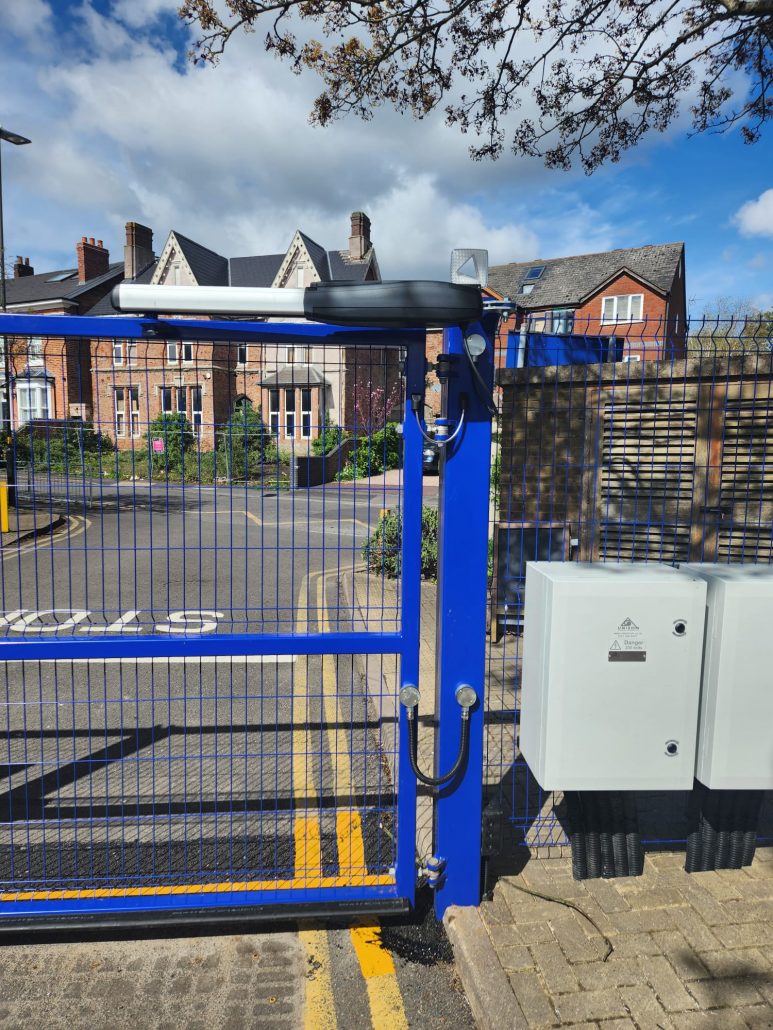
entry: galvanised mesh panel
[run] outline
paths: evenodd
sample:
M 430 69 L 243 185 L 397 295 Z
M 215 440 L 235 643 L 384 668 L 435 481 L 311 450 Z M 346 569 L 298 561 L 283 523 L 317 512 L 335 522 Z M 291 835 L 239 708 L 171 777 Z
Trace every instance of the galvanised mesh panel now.
M 13 425 L 5 465 L 14 498 L 0 566 L 0 861 L 0 903 L 67 902 L 173 897 L 226 904 L 283 900 L 397 896 L 399 762 L 398 675 L 406 654 L 418 653 L 418 619 L 406 632 L 403 583 L 385 588 L 384 564 L 401 571 L 401 540 L 380 529 L 387 514 L 394 525 L 405 525 L 402 421 L 405 346 L 370 346 L 351 336 L 337 346 L 290 325 L 286 342 L 275 325 L 275 335 L 207 339 L 8 335 L 5 349 L 12 368 Z M 58 645 L 80 646 L 85 642 L 111 651 L 56 659 Z M 413 882 L 412 822 L 409 818 L 403 889 Z M 421 475 L 420 450 L 414 449 L 415 479 Z M 11 651 L 18 642 L 33 643 L 33 650 Z M 412 782 L 402 785 L 410 808 Z
M 531 775 L 517 748 L 526 561 L 534 560 L 771 562 L 773 555 L 773 327 L 769 319 L 699 320 L 683 325 L 641 322 L 610 325 L 568 323 L 553 335 L 544 332 L 544 321 L 513 325 L 512 317 L 499 335 L 497 398 L 500 410 L 492 477 L 490 626 L 484 781 L 487 800 L 509 819 L 511 843 L 539 847 L 568 844 L 563 798 L 543 792 Z M 686 796 L 664 793 L 639 796 L 640 820 L 645 843 L 685 844 Z M 764 840 L 773 837 L 773 814 L 769 803 L 760 825 Z

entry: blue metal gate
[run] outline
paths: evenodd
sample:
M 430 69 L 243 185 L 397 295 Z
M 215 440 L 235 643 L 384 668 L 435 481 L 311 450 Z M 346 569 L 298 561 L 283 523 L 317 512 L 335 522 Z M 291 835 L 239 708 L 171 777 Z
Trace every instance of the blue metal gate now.
M 3 548 L 0 615 L 0 774 L 0 928 L 70 922 L 275 915 L 279 904 L 295 912 L 404 909 L 414 898 L 416 780 L 408 760 L 408 723 L 397 701 L 400 685 L 418 683 L 422 468 L 421 429 L 406 398 L 424 394 L 424 331 L 348 330 L 321 325 L 12 315 L 0 317 L 11 372 L 14 431 L 9 437 L 9 489 L 18 495 Z M 398 562 L 399 577 L 392 593 L 362 565 L 368 539 Z M 394 413 L 401 423 L 400 469 L 377 475 L 394 443 Z M 387 511 L 401 529 L 401 541 L 371 534 Z M 473 734 L 479 807 L 482 724 L 475 710 Z M 326 414 L 331 392 L 338 391 L 339 426 Z M 481 604 L 479 687 L 482 682 L 483 608 Z M 319 487 L 296 489 L 305 476 Z

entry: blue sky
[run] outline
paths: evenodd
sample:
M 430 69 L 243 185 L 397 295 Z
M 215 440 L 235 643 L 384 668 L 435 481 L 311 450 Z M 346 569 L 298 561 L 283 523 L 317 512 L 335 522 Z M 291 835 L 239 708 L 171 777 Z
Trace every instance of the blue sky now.
M 579 172 L 548 171 L 539 163 L 506 156 L 492 165 L 469 161 L 465 139 L 443 125 L 441 114 L 419 123 L 382 109 L 369 124 L 350 119 L 324 131 L 308 126 L 307 115 L 318 84 L 309 76 L 298 77 L 264 53 L 255 36 L 235 39 L 220 68 L 194 68 L 185 59 L 191 36 L 174 15 L 178 0 L 2 0 L 0 30 L 5 56 L 0 69 L 0 122 L 34 140 L 30 148 L 3 147 L 3 170 L 7 253 L 28 255 L 38 271 L 73 264 L 76 241 L 83 235 L 101 237 L 116 258 L 122 254 L 124 222 L 132 219 L 152 225 L 158 250 L 172 227 L 227 255 L 283 251 L 298 226 L 329 248 L 346 246 L 349 212 L 367 210 L 383 276 L 446 276 L 452 246 L 485 246 L 494 263 L 680 240 L 687 245 L 687 291 L 694 314 L 727 302 L 773 308 L 773 133 L 755 147 L 744 146 L 738 134 L 689 138 L 682 127 L 652 138 L 622 161 L 589 177 Z

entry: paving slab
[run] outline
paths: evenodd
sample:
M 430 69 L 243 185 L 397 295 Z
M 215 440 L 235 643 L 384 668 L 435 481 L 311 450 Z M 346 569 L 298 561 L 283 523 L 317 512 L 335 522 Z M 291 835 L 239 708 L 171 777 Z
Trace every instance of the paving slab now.
M 605 961 L 606 942 L 591 924 L 559 902 L 532 898 L 519 889 L 539 882 L 541 893 L 551 893 L 546 884 L 568 882 L 572 868 L 568 859 L 531 859 L 519 875 L 501 877 L 492 894 L 476 911 L 477 918 L 456 919 L 450 937 L 463 986 L 469 996 L 488 980 L 497 980 L 499 990 L 510 990 L 524 1021 L 521 1025 L 532 1028 L 597 1026 L 606 1030 L 624 1026 L 647 1030 L 773 1027 L 773 928 L 767 904 L 758 904 L 755 892 L 762 870 L 770 867 L 773 848 L 760 848 L 750 869 L 727 871 L 720 877 L 696 877 L 679 868 L 683 854 L 668 861 L 647 862 L 647 875 L 636 884 L 632 879 L 575 882 L 571 900 L 593 917 L 609 912 L 603 930 L 614 950 Z M 716 905 L 722 905 L 723 923 L 714 922 Z M 668 877 L 667 887 L 659 883 L 660 873 Z M 639 908 L 637 900 L 653 906 Z

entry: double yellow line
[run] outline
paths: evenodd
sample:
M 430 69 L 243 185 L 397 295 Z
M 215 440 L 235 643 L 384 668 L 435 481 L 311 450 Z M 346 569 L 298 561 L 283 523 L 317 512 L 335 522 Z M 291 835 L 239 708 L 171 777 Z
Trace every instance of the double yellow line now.
M 392 957 L 382 944 L 378 923 L 374 921 L 351 927 L 350 936 L 367 989 L 373 1030 L 407 1030 L 408 1024 Z M 337 1027 L 329 945 L 326 931 L 318 926 L 299 930 L 312 972 L 306 980 L 305 1030 L 333 1030 Z M 344 719 L 338 701 L 336 656 L 324 655 L 322 659 L 322 714 L 334 776 L 334 789 L 337 798 L 353 798 L 350 743 L 341 725 Z M 336 832 L 340 877 L 354 885 L 368 878 L 360 814 L 350 808 L 336 811 Z M 304 755 L 309 755 L 311 742 L 308 730 L 293 731 L 293 769 L 295 798 L 300 801 L 299 792 L 316 798 Z M 300 867 L 311 873 L 311 866 L 300 866 L 301 856 L 308 862 L 321 855 L 318 817 L 296 821 L 296 877 Z M 293 690 L 293 724 L 308 726 L 308 686 L 302 662 L 297 664 Z M 325 597 L 326 575 L 316 573 L 316 608 L 319 632 L 328 632 L 330 628 Z M 308 622 L 299 613 L 298 632 L 307 632 Z M 311 599 L 311 579 L 305 581 L 307 601 Z M 394 882 L 393 877 L 384 877 L 385 882 Z M 317 825 L 310 835 L 310 824 Z M 300 605 L 304 600 L 302 588 Z

